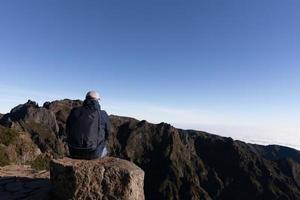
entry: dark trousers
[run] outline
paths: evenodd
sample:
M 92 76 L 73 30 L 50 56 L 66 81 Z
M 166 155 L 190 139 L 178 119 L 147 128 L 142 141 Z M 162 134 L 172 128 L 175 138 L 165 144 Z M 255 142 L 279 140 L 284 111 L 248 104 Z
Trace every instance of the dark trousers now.
M 95 159 L 106 156 L 108 152 L 105 144 L 101 144 L 103 145 L 99 145 L 95 150 L 79 149 L 73 148 L 69 146 L 69 149 L 70 157 L 76 159 L 86 159 L 88 160 Z

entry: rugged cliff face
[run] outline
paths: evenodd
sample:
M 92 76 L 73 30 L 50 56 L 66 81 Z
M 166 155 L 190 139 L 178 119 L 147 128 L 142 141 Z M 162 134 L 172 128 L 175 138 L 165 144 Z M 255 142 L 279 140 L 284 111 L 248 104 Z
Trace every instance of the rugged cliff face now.
M 299 161 L 300 155 L 298 151 L 289 148 L 276 146 L 262 146 L 250 144 L 202 132 L 176 129 L 169 125 L 164 123 L 156 125 L 145 122 L 127 118 L 123 118 L 112 116 L 114 130 L 110 140 L 110 146 L 112 154 L 131 160 L 145 170 L 145 191 L 146 197 L 150 197 L 154 199 L 300 199 L 299 181 L 299 177 L 298 173 L 300 169 Z
M 293 149 L 279 146 L 265 146 L 250 144 L 198 131 L 177 129 L 168 124 L 163 123 L 157 124 L 152 124 L 145 121 L 139 121 L 131 118 L 115 116 L 110 116 L 112 124 L 112 132 L 109 138 L 108 144 L 111 152 L 111 156 L 115 156 L 132 161 L 145 171 L 145 199 L 152 199 L 300 199 L 300 152 Z M 9 114 L 5 114 L 0 120 L 2 126 L 17 133 L 26 132 L 34 143 L 41 150 L 42 154 L 58 157 L 66 154 L 67 150 L 62 140 L 65 134 L 65 123 L 71 108 L 81 105 L 81 101 L 62 100 L 44 104 L 41 108 L 35 103 L 30 101 L 13 109 Z M 2 145 L 3 149 L 7 149 L 7 145 Z

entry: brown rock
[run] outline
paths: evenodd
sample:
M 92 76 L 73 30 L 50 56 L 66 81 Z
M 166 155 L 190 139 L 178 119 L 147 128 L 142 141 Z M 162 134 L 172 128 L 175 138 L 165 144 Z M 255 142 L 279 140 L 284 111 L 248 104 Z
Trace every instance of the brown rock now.
M 126 200 L 144 200 L 144 171 L 142 170 L 134 164 L 128 161 L 111 157 L 105 157 L 105 158 L 93 160 L 78 160 L 67 158 L 56 160 L 52 160 L 50 164 L 50 170 L 51 182 L 53 186 L 53 193 L 57 199 L 100 199 L 107 200 L 111 199 Z
M 16 180 L 16 178 L 27 178 L 40 180 L 41 179 L 45 179 L 45 180 L 49 179 L 50 176 L 49 171 L 44 170 L 40 171 L 33 169 L 28 165 L 6 165 L 8 166 L 0 167 L 0 184 L 5 184 L 11 182 L 15 182 Z

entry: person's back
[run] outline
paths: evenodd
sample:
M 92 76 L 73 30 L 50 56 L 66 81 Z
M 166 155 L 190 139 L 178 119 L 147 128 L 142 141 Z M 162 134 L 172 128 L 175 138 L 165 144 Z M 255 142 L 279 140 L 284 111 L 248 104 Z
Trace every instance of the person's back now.
M 100 98 L 98 93 L 91 91 L 86 96 L 86 98 L 81 107 L 73 108 L 68 118 L 66 128 L 68 145 L 69 147 L 70 157 L 74 158 L 87 159 L 93 159 L 107 155 L 106 140 L 109 133 L 109 120 L 108 116 L 105 111 L 101 111 L 98 101 Z

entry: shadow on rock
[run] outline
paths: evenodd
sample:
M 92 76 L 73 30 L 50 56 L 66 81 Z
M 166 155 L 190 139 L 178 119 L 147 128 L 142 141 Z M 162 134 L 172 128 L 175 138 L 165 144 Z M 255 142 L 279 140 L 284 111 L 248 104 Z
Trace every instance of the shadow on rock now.
M 5 177 L 0 177 L 0 194 L 1 200 L 22 200 L 50 200 L 51 198 L 51 189 L 50 180 L 47 178 L 35 178 L 23 177 L 7 176 L 3 176 Z

